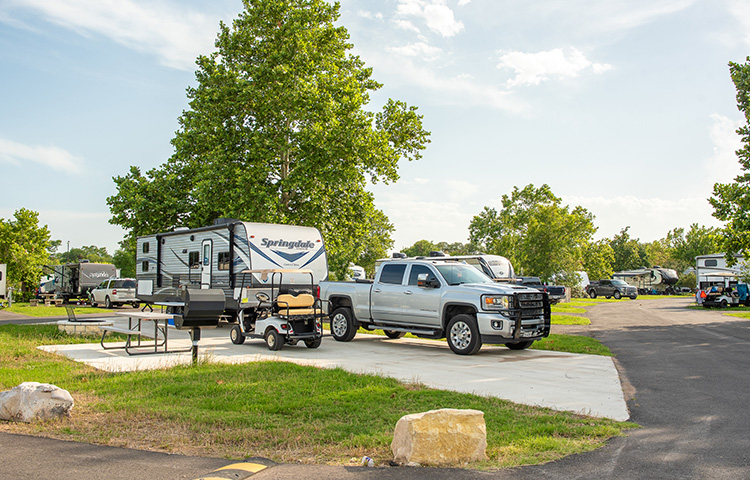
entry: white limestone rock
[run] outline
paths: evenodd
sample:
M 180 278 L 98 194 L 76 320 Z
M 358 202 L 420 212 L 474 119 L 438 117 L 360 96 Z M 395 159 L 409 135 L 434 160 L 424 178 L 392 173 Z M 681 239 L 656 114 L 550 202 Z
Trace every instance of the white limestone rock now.
M 47 420 L 70 415 L 70 410 L 74 404 L 73 399 L 69 392 L 54 385 L 35 382 L 25 382 L 8 391 L 0 392 L 0 420 L 5 420 L 28 423 L 37 420 Z
M 429 465 L 450 465 L 478 461 L 486 459 L 486 426 L 483 412 L 476 410 L 441 409 L 421 413 L 406 415 L 397 422 L 391 447 L 395 462 L 404 465 L 412 464 Z

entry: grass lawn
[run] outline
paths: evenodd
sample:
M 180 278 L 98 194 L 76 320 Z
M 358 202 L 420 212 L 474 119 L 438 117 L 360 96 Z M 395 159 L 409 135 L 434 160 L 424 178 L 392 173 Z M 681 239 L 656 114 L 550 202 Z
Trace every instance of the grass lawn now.
M 68 336 L 49 325 L 1 325 L 0 330 L 0 390 L 7 390 L 25 381 L 52 383 L 69 391 L 77 402 L 70 419 L 28 424 L 0 422 L 3 431 L 46 436 L 100 444 L 236 459 L 259 455 L 281 462 L 350 464 L 367 454 L 379 463 L 391 460 L 390 443 L 396 422 L 402 415 L 440 408 L 478 409 L 485 412 L 489 459 L 467 467 L 489 469 L 546 462 L 600 447 L 608 438 L 625 434 L 635 424 L 587 417 L 521 405 L 494 398 L 436 390 L 377 376 L 352 374 L 339 369 L 321 369 L 280 362 L 264 362 L 235 365 L 205 363 L 195 366 L 125 373 L 107 373 L 37 349 L 38 345 L 98 341 L 95 337 L 84 338 Z M 560 336 L 552 336 L 544 341 L 554 344 Z
M 67 316 L 66 310 L 64 306 L 60 307 L 52 306 L 29 306 L 29 303 L 14 302 L 12 307 L 5 307 L 3 311 L 35 317 Z M 106 314 L 113 312 L 110 310 L 88 306 L 78 306 L 74 305 L 76 315 L 85 314 L 95 314 L 93 313 Z

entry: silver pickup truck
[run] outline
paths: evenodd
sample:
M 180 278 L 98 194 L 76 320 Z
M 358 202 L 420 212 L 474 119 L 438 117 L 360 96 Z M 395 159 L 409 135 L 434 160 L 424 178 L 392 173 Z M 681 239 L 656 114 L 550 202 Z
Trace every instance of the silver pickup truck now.
M 475 354 L 483 344 L 504 344 L 509 348 L 519 350 L 527 348 L 535 341 L 548 336 L 550 331 L 550 308 L 547 294 L 536 289 L 516 285 L 498 284 L 476 268 L 461 261 L 424 259 L 394 259 L 382 263 L 373 281 L 337 282 L 320 282 L 320 297 L 328 310 L 332 337 L 339 341 L 351 341 L 360 327 L 370 330 L 382 329 L 389 338 L 399 338 L 408 332 L 423 338 L 446 338 L 452 351 L 460 355 Z

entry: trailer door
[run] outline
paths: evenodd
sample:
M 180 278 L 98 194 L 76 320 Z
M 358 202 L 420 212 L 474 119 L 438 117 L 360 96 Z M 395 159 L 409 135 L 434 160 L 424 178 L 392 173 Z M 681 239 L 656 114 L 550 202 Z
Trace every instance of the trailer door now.
M 207 289 L 211 288 L 212 255 L 212 240 L 208 239 L 202 241 L 201 277 L 201 289 Z

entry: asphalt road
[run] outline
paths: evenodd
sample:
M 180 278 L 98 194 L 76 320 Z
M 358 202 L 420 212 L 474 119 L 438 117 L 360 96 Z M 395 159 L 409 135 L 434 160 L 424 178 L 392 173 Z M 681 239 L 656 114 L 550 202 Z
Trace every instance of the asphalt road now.
M 725 479 L 750 478 L 750 417 L 746 412 L 750 402 L 750 321 L 729 317 L 716 310 L 688 310 L 689 299 L 657 300 L 639 299 L 592 307 L 589 312 L 593 326 L 555 329 L 557 333 L 584 333 L 599 339 L 617 355 L 627 389 L 631 419 L 642 426 L 625 437 L 613 439 L 602 449 L 543 465 L 496 472 L 480 472 L 457 469 L 383 468 L 277 465 L 257 473 L 253 478 L 259 480 L 296 480 L 301 477 L 334 480 L 357 479 L 544 479 L 548 478 L 595 479 L 609 478 L 626 479 Z M 0 478 L 119 479 L 162 479 L 197 478 L 226 463 L 220 459 L 206 459 L 77 444 L 0 433 Z

